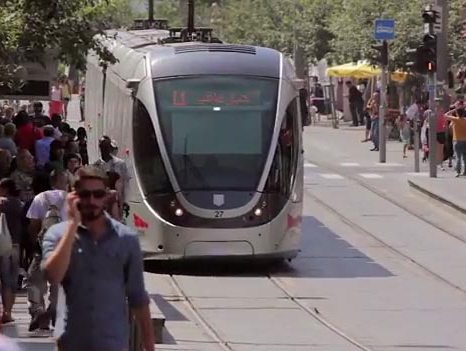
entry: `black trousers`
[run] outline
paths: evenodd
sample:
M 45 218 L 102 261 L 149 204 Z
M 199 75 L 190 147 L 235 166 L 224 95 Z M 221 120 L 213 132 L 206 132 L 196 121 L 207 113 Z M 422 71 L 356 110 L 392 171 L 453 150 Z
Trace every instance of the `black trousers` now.
M 362 101 L 360 102 L 350 102 L 350 109 L 353 121 L 353 125 L 357 126 L 359 124 L 363 125 L 364 123 L 364 116 L 363 109 L 364 105 Z

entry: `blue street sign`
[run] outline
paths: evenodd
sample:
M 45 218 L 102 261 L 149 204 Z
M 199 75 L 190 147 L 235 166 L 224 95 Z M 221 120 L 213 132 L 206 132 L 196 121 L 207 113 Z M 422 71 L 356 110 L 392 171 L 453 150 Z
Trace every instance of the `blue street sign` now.
M 375 21 L 375 26 L 374 39 L 377 40 L 391 40 L 395 39 L 395 20 L 391 19 L 378 19 L 376 20 Z

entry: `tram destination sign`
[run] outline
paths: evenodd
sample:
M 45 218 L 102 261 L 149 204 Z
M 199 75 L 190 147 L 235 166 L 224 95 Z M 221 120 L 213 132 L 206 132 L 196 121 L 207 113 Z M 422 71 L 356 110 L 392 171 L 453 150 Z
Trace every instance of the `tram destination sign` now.
M 261 95 L 260 90 L 241 91 L 221 90 L 218 91 L 214 90 L 201 90 L 173 90 L 172 93 L 172 101 L 171 99 L 172 106 L 178 107 L 195 106 L 256 106 L 261 105 Z

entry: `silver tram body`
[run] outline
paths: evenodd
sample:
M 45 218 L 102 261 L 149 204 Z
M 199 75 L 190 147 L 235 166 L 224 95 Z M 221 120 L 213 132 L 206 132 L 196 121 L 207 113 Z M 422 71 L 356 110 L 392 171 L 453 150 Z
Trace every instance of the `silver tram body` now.
M 191 42 L 160 45 L 160 39 L 169 35 L 166 30 L 141 30 L 137 31 L 114 32 L 114 38 L 103 41 L 120 62 L 103 70 L 96 56 L 89 54 L 86 78 L 85 113 L 88 124 L 88 144 L 91 162 L 98 157 L 98 138 L 105 134 L 115 139 L 119 146 L 119 157 L 125 159 L 131 174 L 127 200 L 130 206 L 130 215 L 127 222 L 137 230 L 146 259 L 177 259 L 215 257 L 294 258 L 300 247 L 303 182 L 302 125 L 299 98 L 299 88 L 292 62 L 275 50 L 259 47 Z

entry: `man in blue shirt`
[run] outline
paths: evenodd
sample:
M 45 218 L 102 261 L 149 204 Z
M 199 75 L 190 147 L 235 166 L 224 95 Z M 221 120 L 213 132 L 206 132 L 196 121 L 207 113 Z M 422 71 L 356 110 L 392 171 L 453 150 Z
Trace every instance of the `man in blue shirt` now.
M 38 167 L 42 167 L 50 161 L 50 149 L 51 143 L 55 140 L 54 135 L 54 129 L 52 125 L 48 125 L 43 128 L 44 137 L 36 141 L 35 146 L 35 153 Z
M 141 328 L 145 351 L 155 351 L 155 343 L 149 309 L 149 298 L 144 286 L 142 254 L 137 236 L 132 229 L 110 218 L 105 211 L 107 191 L 105 174 L 95 167 L 89 166 L 80 170 L 75 185 L 75 191 L 68 196 L 68 221 L 51 227 L 45 235 L 43 242 L 43 267 L 51 283 L 62 284 L 66 297 L 67 316 L 65 329 L 58 341 L 59 349 L 65 351 L 83 350 L 90 351 L 104 350 L 109 351 L 123 351 L 128 348 L 129 332 L 128 303 Z

